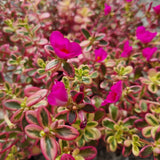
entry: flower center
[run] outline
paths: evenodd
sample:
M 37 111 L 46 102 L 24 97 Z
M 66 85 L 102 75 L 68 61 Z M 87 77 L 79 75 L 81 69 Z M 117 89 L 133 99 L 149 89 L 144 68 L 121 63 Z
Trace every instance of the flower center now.
M 62 48 L 64 49 L 61 49 L 61 51 L 67 54 L 69 54 L 69 52 L 66 48 Z
M 101 59 L 101 57 L 99 56 L 97 56 L 96 61 L 102 60 Z

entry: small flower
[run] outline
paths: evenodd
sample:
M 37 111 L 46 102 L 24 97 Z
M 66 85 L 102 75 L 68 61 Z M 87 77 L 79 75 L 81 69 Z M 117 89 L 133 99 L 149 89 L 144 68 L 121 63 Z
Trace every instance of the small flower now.
M 132 50 L 132 46 L 129 46 L 129 41 L 126 41 L 124 45 L 123 51 L 121 55 L 123 57 L 129 57 L 131 54 Z
M 108 15 L 111 11 L 111 6 L 110 6 L 105 3 L 105 10 L 104 8 L 105 15 Z
M 156 5 L 158 6 L 153 7 L 155 13 L 159 15 L 160 15 L 160 5 Z
M 150 48 L 148 47 L 142 50 L 143 56 L 147 59 L 145 60 L 149 61 L 153 55 L 157 50 L 157 47 Z
M 64 154 L 62 155 L 60 160 L 75 160 L 75 159 L 72 155 L 68 154 Z
M 96 49 L 95 52 L 95 59 L 97 62 L 101 62 L 102 61 L 107 57 L 107 52 L 102 48 L 98 48 L 100 49 Z
M 103 106 L 107 104 L 108 103 L 116 103 L 120 98 L 122 94 L 122 81 L 119 81 L 111 87 L 111 91 L 109 93 L 107 97 L 102 103 L 101 105 Z
M 70 42 L 67 38 L 63 38 L 65 37 L 58 31 L 53 31 L 50 37 L 50 42 L 57 56 L 63 59 L 69 59 L 77 56 L 81 54 L 82 52 L 81 48 L 79 44 L 75 42 Z
M 61 106 L 62 104 L 62 106 L 66 104 L 68 100 L 68 95 L 64 85 L 62 82 L 58 82 L 57 80 L 56 84 L 54 84 L 49 95 L 48 96 L 48 103 L 51 105 L 57 106 Z
M 132 2 L 132 0 L 125 0 L 128 2 Z
M 136 31 L 136 33 L 137 39 L 138 39 L 143 43 L 148 43 L 152 41 L 153 39 L 157 34 L 157 32 L 152 33 L 152 32 L 147 31 L 144 26 L 139 26 Z

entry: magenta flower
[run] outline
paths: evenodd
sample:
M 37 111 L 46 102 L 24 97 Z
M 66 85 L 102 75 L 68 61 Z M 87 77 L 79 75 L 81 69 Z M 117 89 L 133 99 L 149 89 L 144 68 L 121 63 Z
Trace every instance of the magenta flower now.
M 109 103 L 116 103 L 120 98 L 122 94 L 122 81 L 119 81 L 111 87 L 111 91 L 109 93 L 107 97 L 102 103 L 101 105 L 103 106 Z
M 123 51 L 121 55 L 123 57 L 129 57 L 131 54 L 132 50 L 132 46 L 129 46 L 129 41 L 126 41 L 124 45 Z
M 82 52 L 81 48 L 79 44 L 75 42 L 70 42 L 67 38 L 63 38 L 65 37 L 58 31 L 53 31 L 50 37 L 50 42 L 57 56 L 63 59 L 69 59 L 77 56 L 81 54 Z
M 157 50 L 157 47 L 150 48 L 148 47 L 142 50 L 143 56 L 147 59 L 145 60 L 149 61 L 153 55 Z
M 68 154 L 64 154 L 62 155 L 60 160 L 75 160 L 75 159 L 72 155 Z
M 131 2 L 133 0 L 126 0 L 127 2 Z
M 158 6 L 153 7 L 155 13 L 159 15 L 160 15 L 160 5 L 156 5 Z
M 111 6 L 110 6 L 105 3 L 105 8 L 104 9 L 105 15 L 108 15 L 111 11 Z
M 66 104 L 68 100 L 68 95 L 64 85 L 62 82 L 57 81 L 56 84 L 54 84 L 52 88 L 50 93 L 47 98 L 48 98 L 48 103 L 51 105 L 57 106 L 61 106 L 62 104 L 62 106 Z
M 107 57 L 107 52 L 102 48 L 98 48 L 100 49 L 96 49 L 95 52 L 95 59 L 97 62 L 101 62 L 102 61 Z
M 138 39 L 143 43 L 147 43 L 151 42 L 153 38 L 157 35 L 157 32 L 152 33 L 152 32 L 147 31 L 144 26 L 139 26 L 136 31 L 136 33 L 137 39 Z

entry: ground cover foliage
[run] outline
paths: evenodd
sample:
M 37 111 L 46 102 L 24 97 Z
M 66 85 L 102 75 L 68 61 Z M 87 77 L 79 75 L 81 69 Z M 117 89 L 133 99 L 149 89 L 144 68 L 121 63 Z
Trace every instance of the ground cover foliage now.
M 38 155 L 42 154 L 46 160 L 93 160 L 99 153 L 99 148 L 105 148 L 106 152 L 113 152 L 124 157 L 128 157 L 130 155 L 144 159 L 149 156 L 153 156 L 155 160 L 160 160 L 160 46 L 160 35 L 159 31 L 160 21 L 160 4 L 153 7 L 153 2 L 149 3 L 140 3 L 136 0 L 44 0 L 6 0 L 0 2 L 0 112 L 0 160 L 25 160 Z

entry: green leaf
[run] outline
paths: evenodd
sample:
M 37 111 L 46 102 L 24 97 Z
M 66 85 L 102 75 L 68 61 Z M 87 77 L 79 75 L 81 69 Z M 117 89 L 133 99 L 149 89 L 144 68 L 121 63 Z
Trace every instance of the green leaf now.
M 65 111 L 62 111 L 57 114 L 56 114 L 55 118 L 59 120 L 62 119 L 66 122 L 67 122 L 67 118 L 68 110 L 63 110 Z
M 153 150 L 153 147 L 150 145 L 148 145 L 144 147 L 140 150 L 139 156 L 142 158 L 146 158 L 148 157 L 152 154 Z
M 98 42 L 102 45 L 107 45 L 109 43 L 104 40 L 101 40 Z
M 98 108 L 100 107 L 103 100 L 102 99 L 100 96 L 96 96 L 92 97 L 93 104 Z
M 134 156 L 138 156 L 139 154 L 139 148 L 135 145 L 133 145 L 132 148 L 132 152 Z
M 60 67 L 60 61 L 56 59 L 53 60 L 46 64 L 45 72 L 46 71 L 52 71 L 50 70 L 54 71 Z
M 157 131 L 159 127 L 160 126 L 154 126 L 151 130 L 151 135 L 154 140 L 155 138 L 155 136 Z M 159 136 L 160 135 L 157 135 L 157 140 Z
M 88 31 L 84 29 L 82 29 L 81 28 L 82 32 L 87 39 L 91 36 L 90 35 Z
M 126 75 L 132 72 L 133 70 L 132 66 L 128 66 L 124 68 L 123 75 Z
M 41 68 L 36 71 L 40 74 L 44 74 L 45 73 L 45 69 Z
M 92 83 L 92 79 L 89 77 L 82 77 L 82 80 L 84 84 L 91 84 Z
M 107 141 L 109 144 L 110 150 L 113 152 L 115 152 L 117 148 L 117 144 L 116 140 L 114 136 L 109 136 L 107 140 Z
M 34 27 L 32 30 L 32 33 L 35 33 L 37 30 L 38 32 L 38 30 L 41 26 L 40 22 L 39 24 L 38 24 L 35 26 Z
M 105 111 L 102 109 L 100 109 L 96 111 L 95 114 L 94 120 L 97 121 L 101 120 L 104 116 L 105 115 Z
M 39 108 L 38 107 L 37 116 L 39 124 L 43 127 L 43 128 L 48 127 L 51 122 L 51 118 L 49 113 L 47 109 L 43 107 Z
M 97 126 L 98 124 L 98 122 L 94 121 L 90 121 L 88 122 L 87 123 L 87 128 L 90 127 L 92 128 Z
M 155 84 L 151 83 L 150 85 L 149 83 L 148 90 L 152 93 L 156 93 L 158 90 L 158 88 Z
M 66 89 L 69 88 L 70 84 L 68 83 L 70 83 L 68 78 L 65 76 L 63 76 L 62 80 L 64 84 Z
M 74 128 L 70 126 L 65 125 L 61 125 L 59 126 L 55 129 L 54 130 L 56 136 L 61 139 L 66 140 L 73 140 L 79 136 L 79 132 Z
M 5 106 L 3 107 L 5 107 L 9 110 L 16 110 L 21 108 L 20 102 L 19 102 L 15 100 L 9 100 L 5 101 L 3 105 Z
M 101 137 L 101 133 L 100 132 L 97 128 L 93 128 L 87 127 L 85 130 L 85 137 L 90 140 L 96 140 L 100 138 Z
M 149 126 L 144 128 L 143 127 L 142 132 L 143 136 L 147 138 L 151 137 L 151 131 L 153 127 L 151 126 Z
M 14 32 L 14 29 L 10 27 L 3 27 L 3 31 L 6 33 L 10 33 Z
M 155 139 L 157 141 L 159 141 L 160 139 L 160 127 L 156 130 Z
M 77 145 L 80 147 L 85 145 L 85 140 L 83 136 L 78 140 Z
M 38 58 L 37 61 L 38 66 L 42 68 L 46 67 L 45 66 L 45 64 L 43 60 L 44 59 Z
M 124 126 L 128 126 L 128 127 L 133 125 L 136 119 L 139 119 L 135 116 L 131 116 L 123 120 L 124 124 Z
M 40 137 L 40 132 L 44 129 L 39 126 L 34 124 L 30 124 L 26 126 L 25 129 L 25 133 L 31 138 L 35 139 L 39 139 Z
M 104 118 L 106 119 L 103 119 L 102 124 L 103 126 L 110 129 L 114 129 L 115 122 L 112 120 L 108 118 Z
M 133 85 L 135 86 L 131 86 L 130 89 L 130 91 L 131 89 L 133 93 L 139 93 L 141 91 L 142 87 L 138 85 Z
M 141 102 L 140 100 L 140 108 L 143 112 L 147 112 L 147 110 L 148 108 L 146 103 L 142 100 Z
M 63 69 L 64 71 L 68 76 L 73 78 L 75 75 L 75 71 L 73 65 L 70 63 L 64 62 L 63 65 Z
M 96 107 L 94 105 L 87 103 L 87 105 L 86 103 L 82 109 L 84 111 L 88 113 L 92 113 L 96 112 Z
M 145 116 L 145 119 L 148 124 L 152 126 L 160 125 L 159 124 L 159 123 L 157 119 L 153 114 L 149 113 L 148 112 Z
M 4 132 L 2 133 L 0 133 L 0 143 L 2 140 L 6 140 L 8 138 L 9 134 L 10 133 Z
M 92 79 L 97 78 L 99 74 L 98 73 L 97 71 L 94 71 L 90 76 Z
M 109 106 L 109 111 L 113 120 L 116 120 L 118 115 L 118 107 L 117 107 L 112 104 Z
M 95 36 L 95 40 L 100 40 L 104 38 L 105 36 L 105 34 L 101 34 L 103 35 L 100 35 L 96 37 Z
M 40 141 L 40 144 L 41 150 L 43 154 L 46 159 L 47 160 L 55 160 L 57 155 L 58 148 L 56 140 L 52 137 L 42 137 Z

